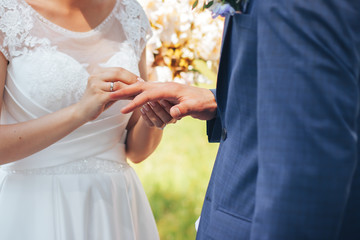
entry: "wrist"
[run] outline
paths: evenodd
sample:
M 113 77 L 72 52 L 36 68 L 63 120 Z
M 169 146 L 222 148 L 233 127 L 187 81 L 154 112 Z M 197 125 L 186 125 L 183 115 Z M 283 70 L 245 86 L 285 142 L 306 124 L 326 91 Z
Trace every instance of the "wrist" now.
M 85 116 L 83 109 L 80 105 L 79 107 L 79 103 L 76 103 L 76 104 L 69 106 L 68 109 L 70 117 L 70 120 L 74 123 L 80 125 L 82 125 L 89 121 Z
M 217 112 L 217 105 L 216 98 L 214 92 L 208 89 L 204 89 L 206 97 L 205 99 L 206 99 L 205 107 L 208 117 L 209 118 L 205 120 L 211 120 L 215 118 L 216 118 Z

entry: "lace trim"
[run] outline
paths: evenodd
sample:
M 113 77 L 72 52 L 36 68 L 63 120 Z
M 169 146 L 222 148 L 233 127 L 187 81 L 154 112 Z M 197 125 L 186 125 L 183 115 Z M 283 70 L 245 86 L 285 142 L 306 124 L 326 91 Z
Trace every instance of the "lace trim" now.
M 0 47 L 0 52 L 4 55 L 7 60 L 9 60 L 9 55 L 6 50 L 6 49 L 1 46 Z
M 121 172 L 130 167 L 127 163 L 123 163 L 107 160 L 96 158 L 87 158 L 89 159 L 84 159 L 52 167 L 31 169 L 27 170 L 1 169 L 9 174 L 37 175 L 60 175 L 81 174 L 88 174 L 111 173 L 116 173 Z
M 80 32 L 72 31 L 68 29 L 62 27 L 52 22 L 43 16 L 39 13 L 33 8 L 24 0 L 22 0 L 24 3 L 30 10 L 34 15 L 36 15 L 39 20 L 53 28 L 55 30 L 62 33 L 69 34 L 74 36 L 78 36 L 85 37 L 90 35 L 101 30 L 110 20 L 114 15 L 119 5 L 120 0 L 116 0 L 115 4 L 112 10 L 108 16 L 97 26 L 91 30 L 86 32 Z
M 45 38 L 38 38 L 30 35 L 30 31 L 33 27 L 33 20 L 30 13 L 28 8 L 14 0 L 2 0 L 0 3 L 0 31 L 4 33 L 4 36 L 2 44 L 2 48 L 8 48 L 8 57 L 16 57 L 29 52 L 36 47 L 52 50 L 57 48 L 51 46 L 49 39 Z
M 8 57 L 16 57 L 29 52 L 35 48 L 40 47 L 44 49 L 56 50 L 56 47 L 51 46 L 50 40 L 46 38 L 38 38 L 31 35 L 30 32 L 34 25 L 32 13 L 41 21 L 48 25 L 57 31 L 75 36 L 85 37 L 99 31 L 115 16 L 120 22 L 128 39 L 136 53 L 138 60 L 140 60 L 141 54 L 145 46 L 148 39 L 151 35 L 151 29 L 150 24 L 140 4 L 135 0 L 117 0 L 113 9 L 107 18 L 95 28 L 87 32 L 75 32 L 61 27 L 48 20 L 36 11 L 24 0 L 19 0 L 23 4 L 19 4 L 16 0 L 0 0 L 0 30 L 5 34 L 1 48 L 8 48 Z

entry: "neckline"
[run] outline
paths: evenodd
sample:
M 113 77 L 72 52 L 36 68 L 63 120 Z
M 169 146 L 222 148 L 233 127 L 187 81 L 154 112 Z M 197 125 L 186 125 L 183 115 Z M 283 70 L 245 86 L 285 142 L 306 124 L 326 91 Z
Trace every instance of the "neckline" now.
M 85 37 L 101 30 L 106 23 L 112 18 L 118 6 L 120 1 L 119 0 L 115 0 L 115 4 L 114 6 L 106 18 L 103 20 L 95 27 L 90 30 L 84 32 L 76 31 L 71 30 L 61 26 L 51 21 L 42 15 L 37 11 L 28 3 L 27 4 L 26 0 L 21 0 L 25 5 L 26 7 L 30 9 L 30 10 L 38 19 L 51 27 L 55 30 L 59 31 L 59 32 L 75 36 L 78 36 Z

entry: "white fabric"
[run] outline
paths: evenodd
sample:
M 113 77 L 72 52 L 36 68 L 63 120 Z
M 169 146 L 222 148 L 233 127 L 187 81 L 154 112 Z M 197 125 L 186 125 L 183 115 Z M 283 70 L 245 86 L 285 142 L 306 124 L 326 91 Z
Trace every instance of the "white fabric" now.
M 198 230 L 200 222 L 201 216 L 196 220 L 195 225 L 195 229 L 197 233 L 198 231 Z
M 134 171 L 126 162 L 124 141 L 126 134 L 125 128 L 131 115 L 121 115 L 119 110 L 128 101 L 119 101 L 93 121 L 84 125 L 56 143 L 37 153 L 18 161 L 0 167 L 0 239 L 23 240 L 99 240 L 112 240 L 159 239 L 153 215 L 141 184 Z M 122 67 L 138 75 L 138 63 L 151 30 L 147 19 L 140 5 L 134 0 L 117 0 L 114 8 L 108 17 L 96 28 L 84 33 L 67 30 L 45 19 L 23 0 L 0 0 L 0 50 L 9 62 L 0 123 L 5 124 L 18 123 L 35 119 L 78 102 L 84 92 L 88 78 L 98 67 Z

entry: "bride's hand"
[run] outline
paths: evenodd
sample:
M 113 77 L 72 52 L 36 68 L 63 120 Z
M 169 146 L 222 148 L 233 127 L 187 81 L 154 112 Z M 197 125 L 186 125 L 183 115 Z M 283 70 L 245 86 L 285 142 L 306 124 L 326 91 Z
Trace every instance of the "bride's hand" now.
M 95 74 L 89 77 L 86 89 L 84 94 L 80 101 L 76 105 L 78 112 L 85 121 L 90 121 L 95 119 L 105 110 L 113 104 L 116 100 L 111 97 L 111 92 L 118 90 L 130 84 L 132 84 L 138 81 L 138 77 L 122 68 L 107 68 L 99 71 Z
M 170 110 L 173 105 L 168 102 L 168 101 L 164 100 L 160 100 L 160 101 L 149 102 L 142 106 L 140 110 L 142 117 L 146 123 L 149 127 L 156 127 L 162 129 L 168 124 L 171 123 L 175 123 L 176 121 L 170 114 Z

